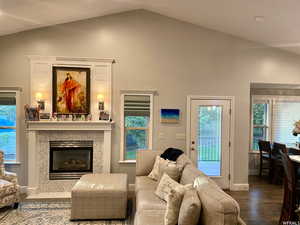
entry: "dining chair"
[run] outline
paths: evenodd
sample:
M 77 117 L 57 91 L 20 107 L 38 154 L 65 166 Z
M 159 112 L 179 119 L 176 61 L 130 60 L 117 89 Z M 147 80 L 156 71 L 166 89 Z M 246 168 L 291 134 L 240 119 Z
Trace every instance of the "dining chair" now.
M 287 153 L 280 150 L 279 154 L 281 155 L 283 169 L 284 171 L 284 192 L 282 208 L 279 223 L 281 225 L 284 223 L 282 222 L 291 221 L 295 221 L 297 218 L 295 211 L 297 208 L 297 204 L 299 197 L 299 188 L 297 188 L 296 183 L 295 168 L 293 163 L 289 157 Z
M 271 144 L 269 141 L 259 140 L 258 144 L 259 148 L 260 158 L 260 164 L 259 175 L 262 176 L 263 170 L 267 170 L 268 172 L 268 176 L 271 181 L 271 173 L 272 175 L 271 166 Z
M 282 181 L 283 176 L 284 174 L 282 162 L 281 152 L 286 153 L 287 151 L 286 146 L 287 145 L 276 142 L 274 142 L 271 154 L 271 164 L 273 176 L 272 177 L 272 183 L 279 183 L 279 185 Z

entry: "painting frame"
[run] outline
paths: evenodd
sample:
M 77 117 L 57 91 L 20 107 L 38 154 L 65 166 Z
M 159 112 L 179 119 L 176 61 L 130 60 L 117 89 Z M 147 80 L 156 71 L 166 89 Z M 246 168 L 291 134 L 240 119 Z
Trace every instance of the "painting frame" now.
M 52 69 L 52 112 L 58 114 L 82 114 L 86 115 L 90 114 L 90 89 L 91 69 L 88 67 L 75 67 L 57 66 L 53 66 Z M 85 92 L 84 101 L 84 106 L 80 106 L 84 108 L 85 109 L 79 112 L 77 111 L 72 112 L 72 111 L 67 112 L 63 112 L 59 110 L 58 103 L 58 75 L 64 71 L 67 75 L 67 73 L 79 73 L 78 77 L 83 71 L 85 76 L 85 85 L 84 94 Z
M 169 108 L 161 108 L 160 112 L 161 122 L 162 123 L 175 124 L 179 123 L 180 119 L 180 109 L 176 108 L 171 109 Z

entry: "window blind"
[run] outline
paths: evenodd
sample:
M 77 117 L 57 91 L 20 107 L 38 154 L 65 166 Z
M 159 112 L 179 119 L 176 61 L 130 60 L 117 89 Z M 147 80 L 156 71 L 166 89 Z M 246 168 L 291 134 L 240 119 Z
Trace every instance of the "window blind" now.
M 290 145 L 295 144 L 297 140 L 298 142 L 298 137 L 292 135 L 292 131 L 294 127 L 294 123 L 299 120 L 300 120 L 300 100 L 275 100 L 273 106 L 272 127 L 272 131 L 273 141 L 283 143 Z
M 131 95 L 125 95 L 124 102 L 124 112 L 125 116 L 150 116 L 150 97 L 148 96 L 143 96 L 135 95 L 137 96 Z
M 16 94 L 11 92 L 0 92 L 0 105 L 16 105 Z

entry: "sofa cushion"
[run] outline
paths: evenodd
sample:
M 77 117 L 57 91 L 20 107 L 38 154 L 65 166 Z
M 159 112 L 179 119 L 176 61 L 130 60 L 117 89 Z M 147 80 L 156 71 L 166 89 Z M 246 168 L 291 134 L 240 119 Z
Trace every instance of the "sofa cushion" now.
M 18 186 L 13 183 L 10 182 L 2 179 L 0 179 L 0 197 L 2 197 L 16 193 L 18 190 Z
M 137 211 L 148 210 L 161 210 L 165 211 L 166 207 L 166 202 L 158 197 L 159 196 L 156 196 L 153 190 L 141 190 L 136 193 L 136 209 Z
M 163 211 L 151 210 L 148 210 L 144 211 L 140 211 L 135 214 L 135 216 L 134 225 L 164 225 L 164 216 L 165 212 Z
M 176 162 L 179 167 L 183 168 L 187 165 L 189 165 L 187 164 L 193 165 L 193 163 L 188 157 L 186 154 L 184 154 L 180 155 L 177 159 Z
M 208 183 L 205 179 L 201 179 L 204 181 L 198 185 L 197 189 L 198 195 L 202 204 L 202 210 L 200 220 L 201 224 L 208 225 L 229 225 L 238 224 L 239 212 L 239 206 L 237 202 L 233 198 L 227 194 L 213 183 L 208 180 Z
M 158 182 L 153 180 L 146 176 L 138 176 L 137 178 L 136 176 L 135 187 L 135 191 L 137 192 L 141 190 L 152 190 L 153 192 L 155 191 L 158 184 Z
M 197 191 L 196 189 L 190 189 L 192 190 L 187 190 L 184 195 L 180 208 L 179 216 L 178 220 L 178 224 L 183 225 L 197 225 L 200 217 L 201 209 L 201 202 L 198 196 Z
M 200 176 L 203 177 L 207 177 L 204 173 L 197 169 L 194 165 L 190 164 L 187 164 L 184 168 L 182 172 L 181 179 L 180 178 L 180 183 L 184 185 L 189 184 L 193 184 L 195 179 L 196 178 Z

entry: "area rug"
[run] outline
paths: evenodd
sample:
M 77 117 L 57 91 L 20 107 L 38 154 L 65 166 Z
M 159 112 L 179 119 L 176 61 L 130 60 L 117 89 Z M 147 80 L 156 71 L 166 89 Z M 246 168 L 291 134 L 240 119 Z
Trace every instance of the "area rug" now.
M 70 221 L 70 202 L 51 203 L 30 202 L 32 203 L 21 203 L 18 209 L 10 209 L 12 208 L 1 209 L 0 214 L 0 224 L 3 225 L 133 225 L 131 213 L 132 205 L 129 201 L 128 219 L 124 220 L 102 220 L 80 221 Z

